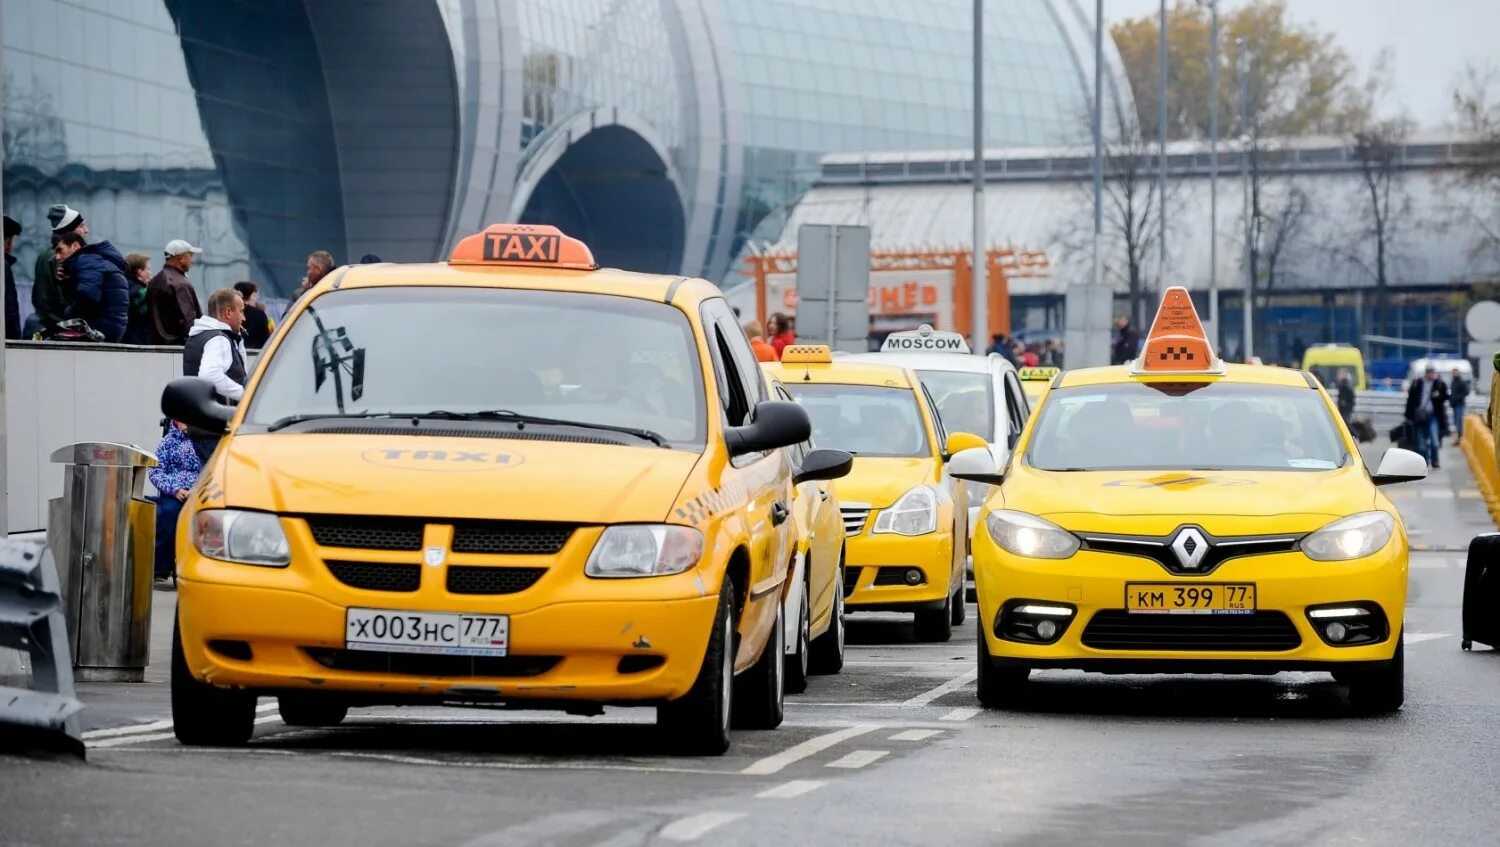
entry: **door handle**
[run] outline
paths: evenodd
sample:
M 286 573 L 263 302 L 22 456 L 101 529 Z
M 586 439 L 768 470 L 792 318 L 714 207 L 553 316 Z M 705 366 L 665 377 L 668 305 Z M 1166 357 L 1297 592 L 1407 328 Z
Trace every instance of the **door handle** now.
M 778 526 L 787 520 L 790 514 L 788 508 L 784 503 L 778 501 L 773 504 L 771 512 L 771 520 L 773 526 Z

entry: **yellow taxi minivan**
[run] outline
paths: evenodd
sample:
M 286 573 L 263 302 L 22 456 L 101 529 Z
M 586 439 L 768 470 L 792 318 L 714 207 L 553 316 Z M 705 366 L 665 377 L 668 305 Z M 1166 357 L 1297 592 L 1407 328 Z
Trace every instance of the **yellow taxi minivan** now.
M 914 616 L 916 637 L 923 641 L 948 641 L 954 626 L 966 619 L 963 592 L 968 542 L 967 487 L 956 484 L 946 468 L 949 457 L 959 450 L 985 447 L 986 441 L 976 434 L 945 433 L 930 396 L 913 370 L 892 366 L 839 361 L 826 345 L 788 345 L 779 363 L 762 365 L 812 417 L 813 443 L 853 454 L 853 467 L 838 485 L 846 542 L 843 595 L 846 610 L 911 612 Z
M 282 720 L 298 727 L 337 724 L 352 706 L 423 703 L 554 709 L 597 715 L 604 705 L 655 706 L 664 736 L 695 753 L 722 754 L 732 725 L 768 729 L 782 722 L 784 680 L 782 608 L 795 543 L 789 518 L 793 483 L 838 469 L 794 465 L 789 447 L 809 439 L 809 416 L 794 403 L 775 401 L 728 303 L 707 281 L 597 269 L 587 246 L 549 226 L 497 225 L 461 240 L 446 263 L 365 265 L 337 269 L 294 305 L 235 408 L 218 405 L 205 382 L 172 382 L 162 397 L 166 415 L 223 436 L 183 512 L 177 550 L 179 596 L 171 678 L 174 733 L 186 744 L 238 744 L 252 735 L 257 696 L 277 696 Z
M 982 508 L 985 531 L 975 532 L 974 561 L 979 610 L 977 693 L 983 706 L 1006 707 L 1023 703 L 1032 669 L 1058 668 L 1127 673 L 1272 673 L 1283 670 L 1332 671 L 1360 711 L 1391 711 L 1403 704 L 1403 612 L 1407 589 L 1408 543 L 1401 517 L 1380 486 L 1425 477 L 1425 461 L 1410 451 L 1390 449 L 1372 475 L 1327 393 L 1306 371 L 1224 364 L 1212 352 L 1185 289 L 1167 290 L 1140 357 L 1128 366 L 1071 370 L 1061 376 L 1011 454 L 998 468 L 987 451 L 964 451 L 949 463 L 954 477 L 999 485 Z

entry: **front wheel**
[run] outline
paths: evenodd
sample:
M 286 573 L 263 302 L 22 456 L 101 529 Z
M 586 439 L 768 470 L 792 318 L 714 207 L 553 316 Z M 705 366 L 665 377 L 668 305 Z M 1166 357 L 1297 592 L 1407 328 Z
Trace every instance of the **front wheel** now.
M 785 665 L 783 659 L 785 639 L 782 605 L 779 601 L 776 605 L 776 615 L 772 633 L 755 665 L 735 680 L 735 707 L 732 719 L 736 728 L 751 729 L 774 729 L 782 723 L 784 717 Z
M 1026 668 L 1002 667 L 996 666 L 988 651 L 984 631 L 978 632 L 977 669 L 976 689 L 980 704 L 986 709 L 1013 709 L 1023 704 L 1029 687 L 1030 670 Z
M 914 626 L 916 640 L 924 642 L 945 642 L 951 639 L 954 613 L 952 607 L 955 599 L 950 594 L 939 609 L 919 611 L 915 613 Z
M 844 666 L 845 650 L 844 596 L 841 589 L 843 582 L 843 570 L 841 566 L 834 587 L 834 597 L 829 628 L 812 643 L 810 651 L 810 666 L 813 672 L 820 674 L 838 674 Z
M 196 746 L 243 746 L 253 734 L 257 697 L 242 690 L 218 688 L 195 679 L 185 662 L 180 627 L 174 624 L 170 677 L 171 703 L 174 735 L 181 744 Z
M 798 610 L 798 621 L 793 654 L 785 656 L 785 690 L 789 693 L 800 694 L 806 691 L 808 686 L 810 670 L 809 644 L 810 640 L 810 615 L 808 595 L 809 587 L 804 583 Z
M 338 725 L 347 717 L 348 705 L 328 698 L 311 695 L 288 694 L 278 697 L 278 712 L 284 724 L 295 727 L 329 727 Z
M 1399 710 L 1404 702 L 1404 638 L 1398 631 L 1396 649 L 1392 659 L 1385 667 L 1375 670 L 1348 673 L 1343 678 L 1348 684 L 1350 704 L 1361 714 L 1384 714 Z
M 658 706 L 657 727 L 670 734 L 673 744 L 684 754 L 713 756 L 725 754 L 730 745 L 730 721 L 733 705 L 733 584 L 726 580 L 722 588 L 712 631 L 700 672 L 691 690 L 683 698 Z
M 963 624 L 966 619 L 966 604 L 964 598 L 964 591 L 961 586 L 956 589 L 954 594 L 950 601 L 951 607 L 951 624 L 955 626 Z

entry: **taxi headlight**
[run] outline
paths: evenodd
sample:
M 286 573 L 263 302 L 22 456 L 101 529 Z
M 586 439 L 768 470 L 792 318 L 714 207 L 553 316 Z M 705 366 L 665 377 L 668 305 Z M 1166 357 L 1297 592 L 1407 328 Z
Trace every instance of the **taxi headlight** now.
M 609 578 L 645 577 L 680 573 L 697 565 L 705 551 L 703 534 L 695 528 L 672 525 L 614 525 L 606 528 L 595 545 L 586 564 L 585 573 L 590 577 Z
M 876 520 L 872 534 L 890 533 L 908 536 L 916 536 L 931 533 L 936 530 L 937 508 L 937 499 L 932 489 L 925 485 L 920 485 L 909 490 L 890 507 L 882 511 Z
M 1394 521 L 1388 513 L 1381 511 L 1373 511 L 1350 516 L 1333 522 L 1302 539 L 1300 546 L 1305 555 L 1316 561 L 1344 561 L 1365 557 L 1383 548 L 1390 539 L 1394 531 Z
M 282 529 L 279 518 L 275 514 L 227 509 L 204 509 L 195 513 L 191 526 L 190 539 L 195 549 L 204 556 L 228 562 L 268 567 L 287 567 L 290 561 L 289 543 Z
M 1029 558 L 1064 559 L 1071 557 L 1081 546 L 1077 537 L 1053 523 L 1023 512 L 1008 510 L 998 510 L 988 513 L 986 524 L 991 537 L 1002 549 L 1013 554 Z

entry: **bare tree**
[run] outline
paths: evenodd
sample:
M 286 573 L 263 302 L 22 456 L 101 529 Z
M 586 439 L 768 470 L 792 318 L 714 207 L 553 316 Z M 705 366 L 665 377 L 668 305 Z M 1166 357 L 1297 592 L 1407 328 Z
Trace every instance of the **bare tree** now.
M 1311 198 L 1301 187 L 1294 184 L 1280 197 L 1272 200 L 1272 209 L 1267 216 L 1265 258 L 1266 271 L 1263 292 L 1268 298 L 1280 280 L 1281 262 L 1289 252 L 1294 251 L 1302 233 L 1302 224 L 1311 207 Z
M 1405 214 L 1411 206 L 1402 184 L 1400 166 L 1401 149 L 1410 130 L 1408 120 L 1398 118 L 1370 123 L 1352 135 L 1350 155 L 1358 165 L 1360 178 L 1360 241 L 1373 255 L 1359 249 L 1351 252 L 1358 262 L 1372 277 L 1375 283 L 1375 296 L 1371 311 L 1372 328 L 1382 327 L 1387 303 L 1394 244 L 1399 235 Z
M 1460 148 L 1465 151 L 1456 177 L 1462 190 L 1453 192 L 1455 198 L 1474 198 L 1466 202 L 1461 199 L 1455 212 L 1457 221 L 1474 228 L 1478 235 L 1470 251 L 1470 259 L 1500 261 L 1500 72 L 1492 65 L 1469 65 L 1464 71 L 1451 93 L 1458 127 L 1471 135 L 1474 140 Z

